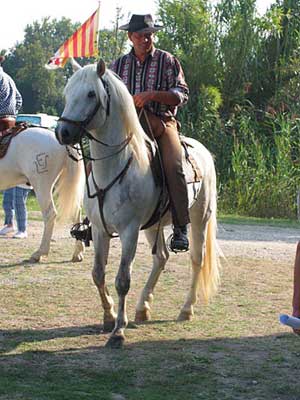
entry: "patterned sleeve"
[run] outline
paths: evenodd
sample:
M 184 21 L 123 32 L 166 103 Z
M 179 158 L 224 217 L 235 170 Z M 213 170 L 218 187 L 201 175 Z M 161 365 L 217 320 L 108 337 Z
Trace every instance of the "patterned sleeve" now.
M 23 101 L 22 102 L 22 97 L 20 93 L 16 87 L 16 110 L 19 111 L 21 109 Z
M 168 77 L 170 91 L 171 91 L 177 95 L 180 101 L 179 106 L 181 106 L 187 103 L 188 99 L 189 91 L 189 89 L 185 80 L 184 73 L 179 61 L 176 57 L 172 57 L 170 61 L 171 61 L 170 65 L 169 65 L 167 73 Z
M 13 79 L 0 68 L 0 115 L 16 115 L 17 111 L 21 108 L 22 104 L 22 99 L 21 95 L 17 89 Z

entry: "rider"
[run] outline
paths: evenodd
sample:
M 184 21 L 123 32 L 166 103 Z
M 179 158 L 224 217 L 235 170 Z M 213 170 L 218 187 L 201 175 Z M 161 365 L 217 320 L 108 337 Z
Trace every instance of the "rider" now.
M 5 190 L 3 194 L 3 207 L 5 214 L 4 226 L 0 231 L 0 235 L 6 235 L 9 233 L 14 232 L 13 221 L 14 210 L 16 217 L 18 230 L 13 237 L 17 239 L 23 239 L 27 237 L 27 233 L 26 229 L 27 225 L 27 217 L 26 202 L 29 191 L 28 186 L 21 185 L 16 187 Z M 9 128 L 15 125 L 15 117 L 22 104 L 22 98 L 12 78 L 6 73 L 4 71 L 1 65 L 5 58 L 4 56 L 0 56 L 0 132 Z
M 0 131 L 9 128 L 15 124 L 15 117 L 22 105 L 22 97 L 17 88 L 12 78 L 6 73 L 4 71 L 1 65 L 5 58 L 4 56 L 0 56 Z
M 139 15 L 133 14 L 128 24 L 124 25 L 119 28 L 128 32 L 128 37 L 133 46 L 130 52 L 114 61 L 110 68 L 119 75 L 132 95 L 138 113 L 141 117 L 141 123 L 145 131 L 149 134 L 153 134 L 157 141 L 161 153 L 170 199 L 174 233 L 170 244 L 171 250 L 176 251 L 188 250 L 189 244 L 187 233 L 187 225 L 190 221 L 188 210 L 188 193 L 182 166 L 182 151 L 178 131 L 178 123 L 176 119 L 177 107 L 187 103 L 189 92 L 180 63 L 174 56 L 167 52 L 154 48 L 154 33 L 164 27 L 154 24 L 151 14 Z M 147 126 L 149 120 L 151 129 Z

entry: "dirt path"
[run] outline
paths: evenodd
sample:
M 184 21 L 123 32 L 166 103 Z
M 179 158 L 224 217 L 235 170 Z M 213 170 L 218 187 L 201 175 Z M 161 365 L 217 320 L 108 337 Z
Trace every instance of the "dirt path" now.
M 250 258 L 265 258 L 271 260 L 289 261 L 294 258 L 297 240 L 300 240 L 300 230 L 298 229 L 282 228 L 258 225 L 241 225 L 219 224 L 218 236 L 219 242 L 225 256 L 235 257 L 236 256 Z
M 300 229 L 278 227 L 274 227 L 262 225 L 242 225 L 235 224 L 219 223 L 217 236 L 219 244 L 223 252 L 226 257 L 240 257 L 252 259 L 264 259 L 287 262 L 289 263 L 293 261 L 297 242 L 300 238 Z M 29 237 L 32 236 L 39 239 L 42 231 L 42 221 L 29 221 Z M 69 227 L 62 227 L 56 226 L 53 239 L 58 240 L 61 238 L 69 237 Z M 148 252 L 147 242 L 142 232 L 139 241 L 141 246 L 145 247 L 141 250 Z

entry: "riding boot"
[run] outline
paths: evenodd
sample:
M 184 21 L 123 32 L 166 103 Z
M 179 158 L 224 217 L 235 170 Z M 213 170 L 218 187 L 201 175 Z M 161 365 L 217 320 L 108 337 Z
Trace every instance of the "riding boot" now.
M 171 119 L 165 122 L 165 131 L 158 139 L 158 145 L 161 153 L 171 204 L 172 217 L 174 228 L 174 233 L 170 245 L 171 251 L 186 251 L 189 247 L 189 243 L 187 235 L 187 224 L 190 222 L 188 208 L 188 195 L 187 186 L 182 166 L 182 149 L 177 129 L 176 119 Z
M 174 252 L 183 252 L 188 250 L 189 248 L 189 242 L 187 234 L 187 225 L 179 227 L 175 226 L 174 227 L 173 234 L 171 238 L 170 245 L 170 249 Z
M 182 165 L 182 148 L 179 137 L 178 130 L 178 121 L 173 117 L 167 117 L 163 118 L 155 115 L 148 111 L 141 112 L 137 110 L 140 117 L 140 123 L 145 131 L 151 139 L 155 138 L 158 144 L 162 160 L 171 206 L 172 219 L 174 228 L 174 233 L 171 240 L 170 245 L 171 250 L 175 252 L 179 251 L 187 251 L 189 247 L 189 243 L 187 235 L 187 224 L 190 222 L 188 208 L 188 192 Z

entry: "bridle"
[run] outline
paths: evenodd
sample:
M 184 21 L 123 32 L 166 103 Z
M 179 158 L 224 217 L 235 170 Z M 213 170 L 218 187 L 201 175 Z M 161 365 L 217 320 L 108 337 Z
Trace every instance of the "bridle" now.
M 80 139 L 80 144 L 83 137 L 86 136 L 90 140 L 92 140 L 106 147 L 113 148 L 119 148 L 118 151 L 100 159 L 95 159 L 89 158 L 90 161 L 103 160 L 112 157 L 118 154 L 128 145 L 132 138 L 132 133 L 121 142 L 115 145 L 106 143 L 96 138 L 91 134 L 87 128 L 89 124 L 93 119 L 97 113 L 101 106 L 100 100 L 98 99 L 96 104 L 94 108 L 88 116 L 84 120 L 80 121 L 72 120 L 68 118 L 64 117 L 59 117 L 58 121 L 66 122 L 80 129 L 79 133 Z M 110 113 L 110 103 L 111 97 L 108 84 L 101 76 L 100 78 L 108 98 L 106 109 L 106 117 L 109 117 Z
M 84 120 L 80 121 L 73 120 L 65 117 L 60 117 L 57 122 L 66 122 L 80 129 L 79 136 L 80 134 L 80 140 L 85 136 L 87 136 L 89 140 L 93 140 L 103 145 L 108 146 L 110 146 L 102 142 L 97 139 L 92 135 L 90 133 L 87 128 L 89 124 L 93 119 L 97 113 L 101 106 L 101 103 L 99 99 L 97 99 L 97 102 L 94 108 L 88 115 Z M 100 78 L 108 98 L 106 109 L 106 116 L 108 117 L 110 114 L 110 93 L 108 85 L 106 81 L 101 77 L 102 78 Z

